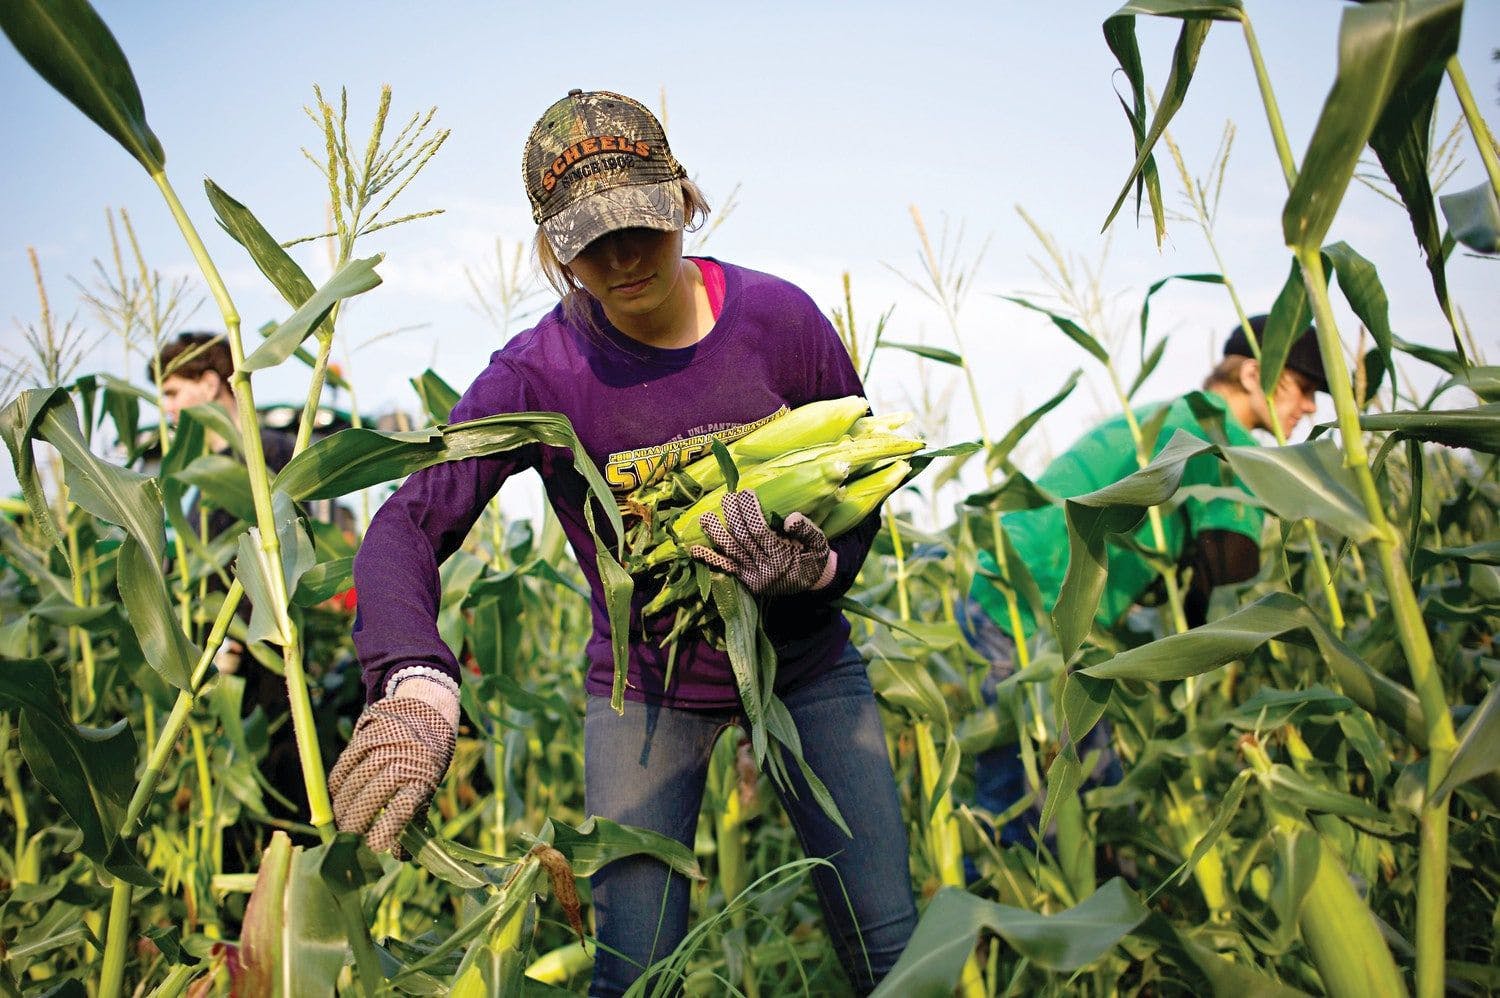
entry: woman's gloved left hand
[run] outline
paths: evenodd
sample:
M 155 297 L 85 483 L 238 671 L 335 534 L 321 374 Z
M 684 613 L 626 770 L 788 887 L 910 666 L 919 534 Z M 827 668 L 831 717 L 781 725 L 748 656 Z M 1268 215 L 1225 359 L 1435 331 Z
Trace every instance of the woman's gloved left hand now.
M 714 513 L 703 514 L 699 522 L 714 547 L 692 545 L 690 555 L 718 570 L 735 575 L 757 596 L 783 596 L 824 588 L 833 580 L 838 559 L 822 531 L 802 513 L 793 513 L 786 518 L 780 531 L 773 529 L 766 521 L 757 496 L 752 490 L 727 493 L 721 503 L 722 519 Z

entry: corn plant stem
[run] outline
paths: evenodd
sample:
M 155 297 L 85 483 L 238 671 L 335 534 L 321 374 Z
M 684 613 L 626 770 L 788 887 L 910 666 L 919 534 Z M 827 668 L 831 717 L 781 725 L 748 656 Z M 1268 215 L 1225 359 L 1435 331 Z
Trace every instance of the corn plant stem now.
M 497 730 L 489 739 L 491 750 L 491 771 L 495 786 L 493 797 L 492 851 L 497 855 L 504 855 L 507 847 L 506 822 L 506 790 L 505 769 L 506 757 L 503 734 Z M 498 699 L 491 702 L 491 708 L 498 716 L 503 707 Z
M 1351 385 L 1340 368 L 1342 352 L 1335 319 L 1327 292 L 1321 256 L 1317 249 L 1298 248 L 1297 255 L 1314 312 L 1315 326 L 1343 441 L 1346 465 L 1353 470 L 1368 517 L 1375 529 L 1375 541 L 1398 634 L 1423 714 L 1428 738 L 1427 798 L 1421 810 L 1416 937 L 1416 990 L 1419 998 L 1435 998 L 1443 993 L 1448 824 L 1447 802 L 1434 802 L 1432 795 L 1445 777 L 1457 744 L 1442 679 L 1401 552 L 1401 541 L 1388 522 L 1369 465 Z
M 298 647 L 296 629 L 288 615 L 288 596 L 271 501 L 269 478 L 261 443 L 250 375 L 244 368 L 245 360 L 238 313 L 216 268 L 163 171 L 152 174 L 204 276 L 224 320 L 234 368 L 231 380 L 237 403 L 261 549 L 266 564 L 274 568 L 268 575 L 272 612 L 278 630 L 289 639 L 283 650 L 283 663 L 292 720 L 308 798 L 311 821 L 326 841 L 333 836 L 332 815 L 323 763 L 318 746 L 306 680 Z
M 216 818 L 213 794 L 213 783 L 207 750 L 204 743 L 201 726 L 189 719 L 188 728 L 190 733 L 195 771 L 199 783 L 198 791 L 202 800 L 200 820 L 202 827 L 202 840 L 201 847 L 204 854 L 211 854 Z
M 1342 636 L 1345 628 L 1345 619 L 1327 560 L 1313 519 L 1307 518 L 1300 521 L 1300 527 L 1306 538 L 1317 578 L 1328 603 L 1330 623 L 1338 636 Z M 1235 286 L 1230 278 L 1205 213 L 1200 208 L 1198 220 L 1236 314 L 1237 320 L 1244 331 L 1257 363 L 1261 356 L 1260 344 Z M 1286 446 L 1287 437 L 1271 395 L 1266 393 L 1267 411 L 1269 415 L 1271 433 L 1279 446 Z
M 117 998 L 122 989 L 127 950 L 126 943 L 130 928 L 130 905 L 132 886 L 121 878 L 115 878 L 112 888 L 111 906 L 106 934 L 106 946 L 103 958 L 98 994 L 103 998 Z
M 1265 64 L 1249 16 L 1241 14 L 1240 18 L 1247 45 L 1280 164 L 1289 190 L 1295 183 L 1298 174 L 1295 162 Z
M 714 821 L 720 882 L 731 925 L 743 938 L 747 919 L 745 906 L 732 904 L 746 885 L 745 839 L 743 826 L 744 818 L 737 782 L 735 741 L 726 740 L 722 743 L 731 747 L 728 751 L 721 749 L 716 753 L 721 757 L 711 772 L 712 789 L 722 801 L 722 808 Z M 742 986 L 746 998 L 759 998 L 759 984 L 753 961 L 745 960 L 743 969 Z
M 1256 77 L 1273 142 L 1288 190 L 1294 187 L 1299 174 L 1266 67 L 1249 16 L 1241 14 L 1241 21 L 1248 49 Z M 1306 534 L 1317 574 L 1329 606 L 1330 621 L 1339 635 L 1343 633 L 1345 621 L 1331 573 L 1313 522 L 1305 520 L 1303 528 Z M 1241 324 L 1250 335 L 1251 344 L 1259 360 L 1259 345 L 1249 326 L 1243 308 L 1231 287 L 1231 293 Z M 1272 431 L 1279 445 L 1284 445 L 1286 438 L 1275 409 L 1270 406 Z M 1216 260 L 1220 259 L 1217 250 L 1210 241 Z M 1225 271 L 1220 261 L 1219 272 L 1224 275 Z
M 330 351 L 332 346 L 332 332 L 320 329 L 317 334 L 318 346 L 307 398 L 299 423 L 293 453 L 298 455 L 309 445 L 320 403 L 320 396 L 325 383 Z
M 125 840 L 132 834 L 153 793 L 182 729 L 186 725 L 197 691 L 204 681 L 216 651 L 223 642 L 244 590 L 237 577 L 226 596 L 204 649 L 191 677 L 190 690 L 180 691 L 171 713 L 154 744 L 119 829 L 118 837 Z M 130 885 L 117 877 L 112 889 L 110 918 L 100 990 L 101 998 L 115 998 L 119 993 L 129 926 Z M 117 966 L 111 979 L 112 960 Z
M 86 716 L 92 712 L 94 704 L 95 663 L 91 638 L 86 628 L 81 625 L 73 625 L 70 629 L 77 637 L 82 668 L 82 715 Z M 72 567 L 71 582 L 74 605 L 81 608 L 89 605 L 92 601 L 86 598 L 81 570 L 77 530 L 69 516 L 66 529 L 69 558 Z
M 949 796 L 946 792 L 934 807 L 932 803 L 936 789 L 941 766 L 930 722 L 918 720 L 913 727 L 922 790 L 921 799 L 924 810 L 931 807 L 932 817 L 925 830 L 929 850 L 939 879 L 943 884 L 961 888 L 965 885 L 962 864 L 963 852 L 958 825 Z M 968 998 L 979 998 L 985 994 L 984 977 L 976 956 L 972 953 L 966 958 L 955 993 Z
M 946 795 L 932 810 L 932 818 L 924 831 L 936 871 L 944 884 L 960 887 L 964 886 L 961 839 L 950 798 Z M 937 787 L 940 765 L 930 722 L 918 721 L 912 726 L 917 752 L 922 804 L 925 810 Z M 893 515 L 886 518 L 887 529 L 891 537 L 896 564 L 899 617 L 903 622 L 910 621 L 911 613 L 902 543 L 898 519 Z M 959 990 L 968 998 L 975 998 L 983 993 L 982 974 L 972 953 L 965 962 Z
M 9 749 L 10 733 L 14 726 L 8 716 L 0 720 L 0 770 L 11 806 L 15 828 L 15 852 L 13 883 L 37 883 L 39 870 L 34 851 L 28 847 L 29 829 L 29 815 L 18 775 L 18 767 Z
M 1456 54 L 1447 61 L 1446 70 L 1486 170 L 1493 191 L 1500 199 L 1500 160 L 1497 156 L 1494 141 L 1486 123 L 1478 108 L 1464 72 Z

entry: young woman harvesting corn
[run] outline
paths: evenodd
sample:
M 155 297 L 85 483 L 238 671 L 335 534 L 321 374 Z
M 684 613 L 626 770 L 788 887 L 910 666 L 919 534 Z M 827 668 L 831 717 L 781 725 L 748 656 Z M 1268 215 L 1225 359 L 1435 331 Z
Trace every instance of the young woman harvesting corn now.
M 671 152 L 657 120 L 639 103 L 612 93 L 574 91 L 548 109 L 531 132 L 524 153 L 525 184 L 537 220 L 537 258 L 563 299 L 542 321 L 497 352 L 451 413 L 454 422 L 505 412 L 550 410 L 568 415 L 583 446 L 621 497 L 708 452 L 714 438 L 727 444 L 806 402 L 864 394 L 835 331 L 804 292 L 774 277 L 682 252 L 684 228 L 700 223 L 708 207 Z M 440 593 L 439 570 L 508 475 L 536 468 L 593 591 L 585 731 L 586 808 L 590 813 L 692 842 L 713 742 L 743 714 L 727 653 L 701 636 L 679 636 L 669 682 L 664 640 L 673 620 L 640 612 L 650 593 L 638 586 L 632 611 L 625 711 L 611 711 L 611 633 L 584 509 L 586 490 L 567 455 L 538 447 L 435 466 L 412 476 L 375 516 L 354 567 L 363 610 L 353 635 L 363 663 L 369 705 L 329 780 L 338 824 L 385 850 L 426 803 L 450 763 L 458 717 L 458 667 L 434 624 Z M 777 691 L 795 720 L 805 756 L 851 826 L 852 841 L 823 813 L 798 775 L 783 801 L 809 855 L 830 859 L 814 876 L 835 946 L 857 990 L 868 991 L 896 961 L 915 923 L 905 832 L 879 718 L 863 662 L 848 641 L 849 625 L 833 604 L 853 582 L 878 525 L 873 515 L 832 541 L 808 518 L 793 513 L 778 529 L 768 525 L 753 491 L 728 493 L 692 556 L 738 578 L 762 600 L 764 625 L 778 652 Z M 689 885 L 653 858 L 608 864 L 592 880 L 599 943 L 592 993 L 617 994 L 676 946 L 686 933 Z

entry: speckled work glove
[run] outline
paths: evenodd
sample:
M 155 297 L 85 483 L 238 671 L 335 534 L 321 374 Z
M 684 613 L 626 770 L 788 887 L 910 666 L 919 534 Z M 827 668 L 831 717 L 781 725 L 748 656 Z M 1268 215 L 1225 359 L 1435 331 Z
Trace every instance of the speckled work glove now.
M 757 496 L 752 490 L 727 493 L 722 501 L 723 520 L 711 512 L 698 521 L 715 548 L 695 544 L 690 550 L 691 556 L 718 570 L 735 575 L 757 596 L 784 596 L 825 587 L 833 580 L 836 559 L 824 534 L 810 519 L 800 513 L 793 513 L 785 519 L 783 528 L 779 533 L 766 522 Z
M 454 754 L 459 709 L 457 698 L 450 688 L 432 679 L 418 676 L 400 680 L 393 693 L 367 706 L 355 726 L 353 736 L 328 777 L 337 829 L 364 835 L 370 848 L 376 852 L 392 849 L 410 820 L 424 813 Z

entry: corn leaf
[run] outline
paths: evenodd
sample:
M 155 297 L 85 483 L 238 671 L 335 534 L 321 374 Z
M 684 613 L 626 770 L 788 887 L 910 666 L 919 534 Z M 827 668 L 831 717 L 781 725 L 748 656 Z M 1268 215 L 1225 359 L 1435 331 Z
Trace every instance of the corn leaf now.
M 302 575 L 316 564 L 316 555 L 294 504 L 284 492 L 277 490 L 272 495 L 273 515 L 278 541 L 281 565 L 273 569 L 261 545 L 259 528 L 252 528 L 240 536 L 236 572 L 244 587 L 252 608 L 248 634 L 251 641 L 271 641 L 284 645 L 292 642 L 285 617 L 278 619 L 272 594 L 271 572 L 280 569 L 287 594 L 295 593 Z
M 167 682 L 179 690 L 190 690 L 191 674 L 201 652 L 183 633 L 174 614 L 159 561 L 146 556 L 135 537 L 127 537 L 118 551 L 116 568 L 117 584 L 131 624 L 147 662 Z
M 1214 273 L 1185 273 L 1172 275 L 1158 280 L 1149 287 L 1141 306 L 1139 319 L 1140 333 L 1139 349 L 1140 355 L 1140 364 L 1143 370 L 1147 367 L 1146 344 L 1151 299 L 1169 283 L 1176 281 L 1223 285 L 1225 281 L 1222 275 Z M 1143 381 L 1144 377 L 1138 375 L 1138 380 Z M 1160 352 L 1161 344 L 1156 349 Z
M 1272 639 L 1315 645 L 1345 695 L 1420 745 L 1427 742 L 1420 706 L 1414 694 L 1369 666 L 1357 654 L 1331 632 L 1300 598 L 1278 591 L 1206 625 L 1125 651 L 1106 661 L 1080 670 L 1083 674 L 1102 679 L 1146 679 L 1158 681 L 1204 674 L 1232 661 L 1246 657 Z
M 1409 342 L 1398 336 L 1393 336 L 1393 346 L 1400 351 L 1439 368 L 1455 378 L 1463 376 L 1468 368 L 1467 360 L 1457 352 Z
M 424 407 L 434 421 L 440 424 L 450 422 L 452 408 L 457 404 L 460 394 L 430 368 L 417 377 L 411 379 L 411 383 Z
M 1370 332 L 1385 372 L 1389 372 L 1393 391 L 1396 386 L 1396 370 L 1392 362 L 1393 334 L 1389 320 L 1389 304 L 1387 296 L 1374 265 L 1344 242 L 1340 241 L 1323 247 L 1324 258 L 1331 263 L 1339 288 L 1355 314 Z
M 705 879 L 697 860 L 689 849 L 670 837 L 645 829 L 620 824 L 601 817 L 591 816 L 575 828 L 556 819 L 549 819 L 538 837 L 548 842 L 566 857 L 576 876 L 583 877 L 591 876 L 609 862 L 629 856 L 646 855 L 660 860 L 690 880 L 701 881 Z
M 379 994 L 377 983 L 384 980 L 378 953 L 372 940 L 361 904 L 361 889 L 378 880 L 382 871 L 369 852 L 360 848 L 361 842 L 358 836 L 346 833 L 312 852 L 322 854 L 317 866 L 318 872 L 341 916 L 345 933 L 355 957 L 355 966 L 361 990 L 369 998 Z
M 172 473 L 169 478 L 178 484 L 177 494 L 181 494 L 181 484 L 197 487 L 204 504 L 227 511 L 240 520 L 252 524 L 256 521 L 253 496 L 250 490 L 249 474 L 245 464 L 229 455 L 217 453 L 206 453 L 194 459 L 184 467 Z M 165 475 L 163 483 L 169 480 Z
M 773 752 L 774 763 L 771 768 L 774 778 L 782 764 L 781 753 L 783 749 L 796 763 L 807 789 L 826 817 L 851 840 L 854 836 L 831 794 L 806 760 L 793 719 L 783 701 L 772 690 L 767 698 L 765 714 L 768 734 L 779 745 Z M 777 781 L 795 796 L 798 792 L 788 773 Z M 951 783 L 951 774 L 947 777 Z
M 1313 883 L 1322 853 L 1321 841 L 1315 831 L 1299 823 L 1296 828 L 1276 832 L 1270 907 L 1276 916 L 1276 930 L 1270 939 L 1264 941 L 1263 947 L 1274 953 L 1286 952 L 1297 939 L 1297 916 L 1302 903 Z
M 770 691 L 761 689 L 757 665 L 759 610 L 754 599 L 739 579 L 727 573 L 715 572 L 712 577 L 711 594 L 715 609 L 724 622 L 726 649 L 746 717 L 751 729 L 752 745 L 757 764 L 763 764 L 767 749 L 767 737 L 765 727 L 765 697 Z
M 1366 515 L 1353 474 L 1344 463 L 1342 453 L 1331 440 L 1322 439 L 1308 443 L 1272 448 L 1244 446 L 1227 448 L 1222 451 L 1232 470 L 1258 502 L 1288 521 L 1311 518 L 1357 542 L 1372 540 L 1377 536 L 1376 529 Z
M 1268 731 L 1305 716 L 1328 716 L 1351 710 L 1356 706 L 1352 700 L 1325 688 L 1315 686 L 1307 689 L 1285 691 L 1265 686 L 1227 714 L 1217 719 L 1217 723 L 1226 723 L 1243 730 Z
M 61 388 L 21 391 L 0 413 L 0 431 L 12 456 L 13 467 L 24 498 L 33 520 L 40 525 L 51 543 L 67 563 L 67 549 L 54 523 L 36 466 L 31 440 L 39 435 L 38 425 L 50 406 L 57 403 L 57 395 L 67 396 Z
M 1260 379 L 1263 392 L 1269 395 L 1274 392 L 1294 342 L 1311 323 L 1311 306 L 1298 262 L 1293 258 L 1289 274 L 1272 306 L 1260 339 Z
M 1460 447 L 1491 454 L 1500 453 L 1500 403 L 1489 403 L 1465 409 L 1436 411 L 1424 410 L 1362 415 L 1359 424 L 1365 430 L 1390 431 L 1404 439 L 1415 439 L 1452 447 Z
M 1075 369 L 1070 375 L 1061 388 L 1051 397 L 1021 418 L 1000 440 L 991 447 L 986 455 L 985 468 L 987 473 L 992 473 L 1006 464 L 1012 451 L 1041 418 L 1061 404 L 1074 390 L 1082 373 L 1082 369 Z
M 1439 803 L 1457 787 L 1472 780 L 1500 771 L 1500 684 L 1492 684 L 1484 699 L 1465 722 L 1459 733 L 1459 743 L 1451 760 L 1449 771 L 1433 796 Z
M 120 549 L 117 573 L 122 599 L 148 662 L 169 684 L 185 690 L 199 652 L 180 631 L 160 568 L 165 552 L 164 509 L 159 481 L 105 461 L 93 453 L 83 435 L 68 393 L 57 388 L 25 391 L 0 414 L 0 432 L 4 433 L 30 506 L 39 521 L 52 524 L 37 478 L 31 450 L 31 438 L 43 440 L 55 447 L 60 455 L 71 499 L 92 515 L 125 529 L 127 541 Z
M 1293 807 L 1311 812 L 1337 815 L 1380 834 L 1391 834 L 1402 830 L 1402 825 L 1392 818 L 1405 813 L 1397 809 L 1387 812 L 1362 799 L 1326 786 L 1288 766 L 1278 763 L 1272 765 L 1267 772 L 1258 774 L 1262 786 L 1279 807 Z
M 1492 185 L 1487 182 L 1467 190 L 1439 197 L 1439 204 L 1454 239 L 1465 246 L 1477 252 L 1490 255 L 1500 252 L 1500 206 Z
M 382 255 L 347 262 L 285 321 L 278 326 L 243 362 L 240 369 L 251 372 L 274 367 L 293 355 L 307 336 L 322 322 L 337 303 L 378 286 L 382 281 L 374 268 L 383 259 Z
M 1101 958 L 1144 919 L 1148 911 L 1120 878 L 1113 878 L 1075 907 L 1050 916 L 982 899 L 958 888 L 944 888 L 933 898 L 896 966 L 873 993 L 877 998 L 950 996 L 982 929 L 998 934 L 1014 951 L 1038 966 L 1055 971 L 1071 971 Z
M 1320 249 L 1365 146 L 1378 131 L 1387 138 L 1404 132 L 1410 120 L 1418 114 L 1434 71 L 1439 72 L 1456 50 L 1463 0 L 1403 0 L 1393 3 L 1367 4 L 1345 8 L 1340 26 L 1338 70 L 1283 213 L 1283 232 L 1287 245 L 1300 252 Z
M 1007 513 L 1022 509 L 1040 509 L 1044 506 L 1056 506 L 1060 499 L 1018 471 L 1012 471 L 1003 482 L 966 497 L 962 505 L 1000 513 Z
M 1344 467 L 1341 452 L 1328 440 L 1277 448 L 1241 447 L 1219 448 L 1180 429 L 1146 468 L 1092 493 L 1066 500 L 1064 506 L 1069 535 L 1070 558 L 1052 617 L 1065 655 L 1073 656 L 1091 628 L 1107 575 L 1106 539 L 1113 534 L 1130 534 L 1145 520 L 1149 507 L 1166 503 L 1177 493 L 1188 461 L 1203 453 L 1218 453 L 1245 482 L 1256 501 L 1287 522 L 1311 518 L 1361 540 L 1374 537 L 1374 528 L 1364 516 L 1350 470 Z
M 1210 947 L 1197 941 L 1181 927 L 1172 925 L 1162 918 L 1159 923 L 1167 927 L 1164 935 L 1169 934 L 1190 961 L 1207 978 L 1213 995 L 1232 995 L 1238 998 L 1307 998 L 1306 993 L 1281 983 L 1254 966 L 1229 960 Z M 1153 921 L 1161 917 L 1153 915 Z
M 1487 365 L 1469 367 L 1446 380 L 1433 391 L 1432 400 L 1454 387 L 1466 388 L 1485 402 L 1500 402 L 1500 366 Z M 1428 406 L 1433 404 L 1430 399 Z
M 1139 368 L 1126 393 L 1127 400 L 1133 400 L 1138 391 L 1155 371 L 1163 357 L 1167 342 L 1167 337 L 1162 337 L 1150 353 L 1142 358 Z
M 37 782 L 51 794 L 83 835 L 80 850 L 90 859 L 133 884 L 155 888 L 157 881 L 143 868 L 130 843 L 116 835 L 135 785 L 134 770 L 138 756 L 135 739 L 126 718 L 104 729 L 73 725 L 52 665 L 38 659 L 16 659 L 0 663 L 0 709 L 20 714 L 20 750 Z
M 1189 857 L 1163 881 L 1162 887 L 1175 879 L 1179 886 L 1186 883 L 1202 858 L 1216 843 L 1237 813 L 1246 793 L 1249 781 L 1254 775 L 1253 771 L 1248 769 L 1240 772 L 1216 806 L 1214 820 L 1195 845 Z
M 255 886 L 247 902 L 241 936 L 242 977 L 236 982 L 248 994 L 314 996 L 335 994 L 335 982 L 344 963 L 346 943 L 340 906 L 319 873 L 328 846 L 306 849 L 292 846 L 285 832 L 276 831 L 262 858 Z
M 1110 361 L 1109 354 L 1097 340 L 1071 319 L 1031 303 L 1018 297 L 1008 296 L 999 296 L 1006 300 L 1047 316 L 1058 329 L 1071 340 L 1084 349 L 1102 363 L 1108 365 Z
M 1113 688 L 1112 683 L 1075 671 L 1066 675 L 1060 699 L 1058 714 L 1060 736 L 1070 743 L 1076 744 L 1082 741 L 1094 728 L 1102 716 L 1110 698 Z
M 564 416 L 554 413 L 516 413 L 496 415 L 461 423 L 402 432 L 383 432 L 362 428 L 346 429 L 323 439 L 296 456 L 276 477 L 275 486 L 298 500 L 336 498 L 367 487 L 403 477 L 435 464 L 474 457 L 487 456 L 535 443 L 572 451 L 575 467 L 588 483 L 617 536 L 623 536 L 623 527 L 612 495 Z
M 1413 560 L 1413 575 L 1419 577 L 1439 565 L 1455 561 L 1464 564 L 1481 564 L 1495 566 L 1500 566 L 1500 541 L 1488 541 L 1465 546 L 1433 548 L 1422 548 L 1416 551 Z
M 85 0 L 9 0 L 0 6 L 0 27 L 25 60 L 46 81 L 128 151 L 151 175 L 162 173 L 166 156 L 159 141 L 148 125 L 139 88 L 126 57 L 105 23 Z
M 902 350 L 923 358 L 936 362 L 959 367 L 963 367 L 963 360 L 961 356 L 953 351 L 921 344 L 911 344 L 886 341 L 879 344 L 883 348 L 892 348 Z
M 352 557 L 344 557 L 316 564 L 302 575 L 292 600 L 299 606 L 314 606 L 352 587 Z
M 1082 762 L 1077 753 L 1076 745 L 1070 740 L 1058 753 L 1047 770 L 1045 784 L 1045 797 L 1038 827 L 1043 830 L 1051 828 L 1060 808 L 1065 800 L 1075 797 L 1083 780 Z
M 1154 145 L 1183 103 L 1203 44 L 1213 20 L 1241 20 L 1244 16 L 1239 0 L 1133 0 L 1106 19 L 1103 28 L 1107 44 L 1118 60 L 1132 88 L 1132 105 L 1123 104 L 1132 127 L 1136 148 L 1136 160 L 1100 231 L 1107 229 L 1135 184 L 1138 205 L 1144 180 L 1153 215 L 1157 245 L 1165 236 L 1165 217 L 1153 153 Z M 1135 33 L 1135 17 L 1142 14 L 1183 19 L 1173 54 L 1172 67 L 1148 129 L 1145 125 L 1145 85 Z
M 315 286 L 302 269 L 270 234 L 248 208 L 230 196 L 209 178 L 204 180 L 206 195 L 223 230 L 246 250 L 257 267 L 289 304 L 298 309 L 315 294 Z
M 1106 537 L 1131 532 L 1145 519 L 1149 507 L 1166 501 L 1177 491 L 1189 459 L 1213 449 L 1212 445 L 1180 430 L 1152 462 L 1138 472 L 1093 493 L 1064 501 L 1069 536 L 1070 558 L 1052 618 L 1065 658 L 1073 657 L 1091 628 L 1107 575 Z

